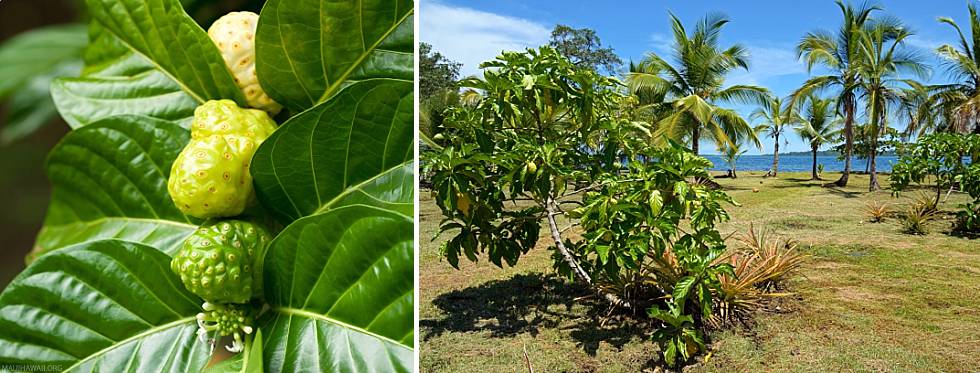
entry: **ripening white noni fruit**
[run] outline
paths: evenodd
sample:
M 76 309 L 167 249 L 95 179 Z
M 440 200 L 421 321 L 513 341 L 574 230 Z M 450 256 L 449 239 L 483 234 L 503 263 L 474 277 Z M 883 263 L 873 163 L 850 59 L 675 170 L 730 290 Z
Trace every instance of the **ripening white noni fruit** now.
M 231 12 L 215 21 L 208 30 L 208 34 L 218 48 L 225 62 L 234 76 L 236 82 L 245 95 L 249 106 L 263 110 L 273 115 L 277 114 L 283 107 L 271 99 L 260 86 L 257 75 L 255 61 L 255 34 L 259 18 L 257 14 L 250 12 Z

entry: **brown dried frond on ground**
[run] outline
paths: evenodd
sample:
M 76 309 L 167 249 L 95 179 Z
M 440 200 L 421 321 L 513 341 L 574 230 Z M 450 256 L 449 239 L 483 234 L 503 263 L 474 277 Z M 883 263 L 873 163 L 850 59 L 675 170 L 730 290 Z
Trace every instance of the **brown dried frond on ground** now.
M 901 222 L 904 233 L 915 235 L 923 235 L 928 234 L 928 223 L 937 218 L 938 215 L 932 200 L 917 200 L 907 206 L 906 210 L 901 217 Z
M 721 323 L 732 320 L 760 307 L 766 299 L 785 296 L 790 293 L 776 292 L 778 285 L 796 270 L 807 256 L 800 252 L 795 241 L 783 239 L 773 234 L 767 229 L 758 229 L 751 225 L 748 231 L 736 238 L 744 247 L 731 249 L 731 253 L 720 259 L 733 265 L 736 278 L 720 275 L 721 291 L 717 298 L 719 303 L 718 312 L 712 323 Z
M 887 214 L 890 212 L 887 203 L 882 203 L 876 200 L 872 200 L 867 203 L 865 207 L 865 212 L 869 217 L 869 221 L 876 223 L 882 222 Z

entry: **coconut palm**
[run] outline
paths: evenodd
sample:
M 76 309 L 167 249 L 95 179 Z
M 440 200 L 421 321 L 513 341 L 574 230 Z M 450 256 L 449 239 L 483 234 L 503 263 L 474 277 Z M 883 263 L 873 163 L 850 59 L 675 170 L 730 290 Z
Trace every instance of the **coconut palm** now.
M 737 171 L 736 171 L 738 159 L 748 150 L 743 148 L 745 148 L 744 139 L 737 139 L 734 144 L 725 145 L 725 146 L 718 149 L 722 157 L 729 166 L 729 172 L 728 176 L 732 178 L 737 178 Z
M 929 132 L 938 130 L 941 123 L 948 123 L 944 114 L 951 111 L 937 107 L 938 97 L 932 94 L 933 87 L 914 81 L 908 81 L 907 87 L 900 89 L 899 96 L 898 119 L 906 123 L 905 128 L 902 132 L 903 141 L 907 141 L 914 136 L 919 136 Z
M 773 162 L 770 170 L 768 171 L 767 176 L 776 177 L 778 173 L 780 138 L 788 127 L 799 121 L 797 113 L 794 106 L 778 97 L 770 96 L 754 111 L 750 115 L 750 120 L 754 121 L 759 120 L 763 122 L 754 128 L 755 132 L 760 133 L 764 133 L 769 137 L 774 139 Z
M 846 186 L 849 178 L 853 151 L 854 123 L 857 103 L 856 99 L 862 78 L 856 66 L 861 56 L 859 48 L 859 39 L 871 17 L 871 13 L 882 8 L 865 4 L 858 8 L 838 0 L 837 4 L 843 14 L 843 21 L 837 33 L 818 31 L 807 33 L 797 45 L 797 55 L 806 62 L 809 71 L 816 65 L 821 65 L 830 70 L 829 74 L 810 78 L 793 95 L 795 101 L 816 90 L 831 88 L 836 89 L 836 100 L 844 115 L 845 167 L 840 178 L 835 184 L 841 187 Z
M 663 113 L 652 119 L 655 138 L 670 138 L 684 142 L 689 141 L 694 152 L 698 154 L 701 137 L 712 139 L 718 145 L 731 145 L 740 136 L 758 144 L 758 139 L 747 121 L 734 110 L 717 106 L 721 102 L 753 103 L 762 101 L 768 92 L 765 88 L 748 85 L 724 86 L 725 75 L 737 69 L 748 69 L 748 54 L 743 46 L 736 44 L 724 49 L 718 45 L 722 27 L 730 21 L 721 15 L 708 15 L 698 22 L 690 36 L 680 20 L 670 13 L 674 42 L 672 49 L 672 63 L 654 53 L 649 53 L 640 63 L 631 63 L 626 78 L 627 85 L 631 92 L 641 99 L 641 104 L 651 107 L 651 111 Z
M 810 145 L 812 156 L 812 171 L 811 180 L 821 180 L 818 173 L 817 160 L 817 154 L 820 147 L 825 144 L 836 140 L 840 135 L 841 118 L 837 114 L 835 108 L 836 104 L 835 100 L 822 98 L 814 94 L 809 94 L 803 98 L 800 104 L 800 121 L 794 129 L 800 137 Z
M 933 94 L 931 100 L 932 111 L 943 116 L 943 128 L 933 128 L 925 127 L 921 129 L 920 133 L 931 129 L 939 131 L 946 131 L 966 133 L 971 132 L 980 134 L 980 49 L 980 18 L 974 5 L 968 3 L 968 9 L 970 16 L 970 25 L 971 35 L 968 39 L 956 22 L 950 18 L 942 17 L 938 18 L 939 22 L 949 25 L 956 31 L 959 38 L 959 45 L 944 44 L 937 49 L 937 53 L 944 61 L 943 66 L 954 82 L 932 86 Z
M 868 119 L 868 135 L 871 142 L 869 170 L 870 177 L 869 192 L 880 189 L 876 172 L 876 160 L 879 136 L 883 133 L 882 129 L 887 127 L 887 121 L 889 110 L 901 104 L 903 92 L 900 86 L 910 81 L 901 77 L 903 73 L 908 73 L 924 79 L 930 71 L 920 55 L 903 48 L 903 42 L 913 34 L 896 20 L 889 19 L 875 22 L 862 34 L 859 40 L 860 59 L 856 65 L 862 79 L 860 87 L 861 95 L 865 102 L 865 112 Z

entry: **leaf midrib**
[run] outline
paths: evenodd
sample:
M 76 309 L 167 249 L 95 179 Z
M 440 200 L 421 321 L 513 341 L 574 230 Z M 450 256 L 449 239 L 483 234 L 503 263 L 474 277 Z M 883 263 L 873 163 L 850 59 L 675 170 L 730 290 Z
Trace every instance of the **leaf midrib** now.
M 400 25 L 414 15 L 414 10 L 409 11 L 396 22 L 380 37 L 372 44 L 370 48 L 360 55 L 357 60 L 352 63 L 346 71 L 325 90 L 323 94 L 314 105 L 315 106 L 327 100 L 341 85 L 345 83 L 350 75 L 363 63 L 365 59 L 375 51 L 381 43 L 387 39 Z
M 161 66 L 154 60 L 135 48 L 134 46 L 109 27 L 103 25 L 102 28 L 107 32 L 113 36 L 120 42 L 126 46 L 129 50 L 138 55 L 148 62 L 181 87 L 181 89 L 193 98 L 199 103 L 204 103 L 205 101 L 202 97 L 198 96 L 197 93 L 192 90 L 181 81 L 177 79 L 168 71 Z
M 125 339 L 119 341 L 97 352 L 92 354 L 85 358 L 80 360 L 63 371 L 67 372 L 96 357 L 99 357 L 118 347 L 151 334 L 172 328 L 175 326 L 196 320 L 196 316 L 189 316 L 169 323 L 157 326 L 149 329 Z
M 341 200 L 345 197 L 353 193 L 361 191 L 361 188 L 387 174 L 392 171 L 405 166 L 412 161 L 406 161 L 391 167 L 383 170 L 377 174 L 357 184 L 346 187 L 343 192 L 342 192 L 314 211 L 313 215 L 320 214 L 330 210 L 333 204 Z M 397 213 L 401 215 L 403 214 Z
M 275 307 L 272 311 L 288 315 L 294 315 L 324 321 L 348 329 L 361 333 L 410 351 L 413 351 L 413 349 L 389 337 L 378 334 L 367 330 L 329 317 L 328 316 L 300 309 L 288 307 Z
M 166 225 L 169 225 L 182 228 L 194 229 L 198 226 L 188 223 L 184 223 L 177 221 L 165 219 L 135 218 L 130 217 L 112 216 L 107 215 L 97 219 L 86 221 L 77 221 L 61 224 L 54 224 L 47 227 L 60 228 L 78 224 L 89 226 L 97 225 L 98 224 L 115 220 L 120 220 L 124 222 L 143 223 Z

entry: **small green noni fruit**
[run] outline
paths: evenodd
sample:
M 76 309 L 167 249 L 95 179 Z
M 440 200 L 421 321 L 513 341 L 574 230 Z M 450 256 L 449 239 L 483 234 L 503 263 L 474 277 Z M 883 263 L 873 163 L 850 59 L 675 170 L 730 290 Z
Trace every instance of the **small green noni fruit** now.
M 237 353 L 242 351 L 244 347 L 244 338 L 242 334 L 252 334 L 253 328 L 251 325 L 253 320 L 242 306 L 214 304 L 206 301 L 202 306 L 203 311 L 197 315 L 198 325 L 199 327 L 197 333 L 201 340 L 210 344 L 212 352 L 214 344 L 219 337 L 226 336 L 233 336 L 233 344 L 225 348 L 230 352 Z
M 173 164 L 168 182 L 168 190 L 176 206 L 185 214 L 199 218 L 231 217 L 239 215 L 255 197 L 249 168 L 251 159 L 259 145 L 275 130 L 276 124 L 265 112 L 253 109 L 241 109 L 231 100 L 207 101 L 196 109 L 191 131 L 191 140 L 178 156 Z
M 264 110 L 275 116 L 283 107 L 268 96 L 259 83 L 255 65 L 255 35 L 259 18 L 257 14 L 250 12 L 231 12 L 215 21 L 208 30 L 208 34 L 218 48 L 225 62 L 239 87 L 245 95 L 249 106 Z
M 180 278 L 185 287 L 208 302 L 217 303 L 244 303 L 250 300 L 258 291 L 260 284 L 261 258 L 270 239 L 268 234 L 259 226 L 245 221 L 229 220 L 201 227 L 185 240 L 183 246 L 171 261 L 171 268 Z

